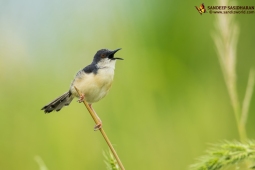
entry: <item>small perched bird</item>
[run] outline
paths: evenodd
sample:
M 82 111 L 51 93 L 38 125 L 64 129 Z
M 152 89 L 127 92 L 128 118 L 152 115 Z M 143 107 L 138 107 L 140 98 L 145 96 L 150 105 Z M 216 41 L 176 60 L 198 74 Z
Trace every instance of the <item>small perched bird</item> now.
M 78 102 L 82 103 L 84 99 L 88 104 L 91 109 L 95 112 L 93 108 L 92 109 L 92 104 L 98 101 L 106 96 L 112 84 L 114 75 L 115 64 L 117 59 L 122 60 L 122 58 L 118 58 L 114 57 L 115 53 L 120 50 L 120 48 L 112 51 L 107 49 L 102 49 L 97 51 L 91 64 L 87 66 L 78 72 L 75 77 L 71 84 L 69 91 L 68 91 L 45 106 L 40 110 L 44 110 L 45 113 L 49 113 L 53 111 L 60 111 L 64 106 L 68 106 L 75 97 L 79 98 Z M 95 126 L 95 130 L 100 129 L 102 125 L 100 118 L 96 115 L 100 122 L 100 123 Z M 74 86 L 80 91 L 81 95 L 78 94 L 75 89 Z

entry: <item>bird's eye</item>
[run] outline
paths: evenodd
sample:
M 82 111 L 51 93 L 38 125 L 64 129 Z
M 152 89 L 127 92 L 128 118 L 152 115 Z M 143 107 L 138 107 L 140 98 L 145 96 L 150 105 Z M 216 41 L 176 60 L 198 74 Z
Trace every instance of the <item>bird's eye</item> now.
M 101 57 L 101 58 L 105 58 L 106 56 L 106 54 L 102 54 Z

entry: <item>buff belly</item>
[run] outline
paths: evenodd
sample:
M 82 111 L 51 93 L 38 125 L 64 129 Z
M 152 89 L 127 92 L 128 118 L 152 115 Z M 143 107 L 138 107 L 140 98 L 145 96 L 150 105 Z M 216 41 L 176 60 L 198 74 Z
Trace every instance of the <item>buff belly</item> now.
M 106 96 L 112 84 L 113 79 L 114 75 L 114 69 L 110 68 L 106 68 L 104 69 L 99 69 L 97 73 L 97 74 L 92 73 L 86 74 L 88 73 L 83 72 L 77 77 L 76 78 L 72 84 L 70 89 L 73 95 L 77 96 L 75 97 L 79 97 L 79 96 L 74 88 L 75 85 L 79 90 L 80 92 L 84 94 L 85 98 L 85 101 L 91 104 L 96 102 Z

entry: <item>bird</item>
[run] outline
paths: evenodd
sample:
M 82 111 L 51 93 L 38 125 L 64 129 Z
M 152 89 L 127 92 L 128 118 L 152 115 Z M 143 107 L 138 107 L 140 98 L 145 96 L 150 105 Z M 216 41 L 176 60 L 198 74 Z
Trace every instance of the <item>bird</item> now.
M 112 85 L 114 74 L 116 60 L 123 60 L 123 58 L 114 57 L 115 53 L 122 48 L 119 48 L 115 50 L 102 49 L 98 50 L 94 56 L 92 63 L 88 65 L 82 69 L 78 71 L 70 86 L 69 90 L 48 104 L 43 107 L 42 109 L 45 113 L 49 113 L 53 111 L 60 111 L 64 106 L 68 106 L 76 96 L 78 99 L 79 104 L 85 100 L 89 106 L 94 112 L 99 121 L 99 122 L 94 128 L 94 130 L 99 130 L 102 126 L 102 122 L 92 107 L 92 104 L 99 101 L 107 95 Z M 75 86 L 80 92 L 80 96 L 75 89 Z

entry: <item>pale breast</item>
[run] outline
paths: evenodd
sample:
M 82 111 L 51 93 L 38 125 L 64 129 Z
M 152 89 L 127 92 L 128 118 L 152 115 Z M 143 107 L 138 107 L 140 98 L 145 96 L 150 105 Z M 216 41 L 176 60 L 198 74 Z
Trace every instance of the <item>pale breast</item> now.
M 72 94 L 73 94 L 78 97 L 79 97 L 76 92 L 73 86 L 76 86 L 79 90 L 79 91 L 85 95 L 85 100 L 89 103 L 93 103 L 98 101 L 107 95 L 108 92 L 112 84 L 113 79 L 114 75 L 114 69 L 110 68 L 102 68 L 101 70 L 100 68 L 96 74 L 92 73 L 86 74 L 88 73 L 82 72 L 81 72 L 79 76 L 76 77 L 71 86 L 71 88 Z

